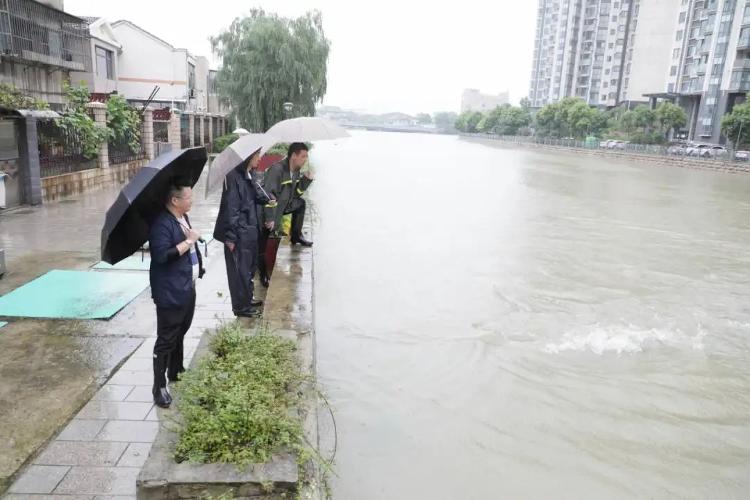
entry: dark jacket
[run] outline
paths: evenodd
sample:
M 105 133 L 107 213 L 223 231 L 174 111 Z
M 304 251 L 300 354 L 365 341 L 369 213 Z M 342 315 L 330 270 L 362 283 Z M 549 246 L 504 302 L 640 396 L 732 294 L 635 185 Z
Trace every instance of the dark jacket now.
M 258 205 L 264 205 L 272 201 L 266 195 L 255 180 L 249 177 L 245 166 L 241 165 L 231 171 L 226 176 L 218 215 L 213 235 L 215 239 L 223 243 L 230 242 L 236 244 L 241 234 L 250 232 L 257 233 L 259 226 Z
M 263 187 L 269 194 L 276 199 L 276 204 L 267 204 L 265 208 L 265 221 L 274 221 L 276 228 L 280 228 L 282 219 L 285 211 L 289 206 L 294 198 L 300 198 L 313 181 L 297 172 L 291 174 L 288 158 L 273 164 L 265 173 Z
M 187 305 L 191 299 L 194 288 L 193 277 L 193 269 L 189 251 L 180 256 L 176 246 L 187 239 L 179 221 L 168 211 L 164 209 L 151 224 L 149 232 L 149 244 L 151 257 L 150 270 L 150 282 L 153 300 L 158 307 L 175 308 Z M 200 269 L 199 277 L 203 275 L 202 257 L 196 243 L 195 248 L 198 257 Z M 185 215 L 186 221 L 190 227 L 189 217 Z

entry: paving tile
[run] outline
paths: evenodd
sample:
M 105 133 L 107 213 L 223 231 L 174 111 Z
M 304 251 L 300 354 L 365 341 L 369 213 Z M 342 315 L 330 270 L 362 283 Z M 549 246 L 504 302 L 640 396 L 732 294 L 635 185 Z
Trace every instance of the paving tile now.
M 148 415 L 145 420 L 148 421 L 153 421 L 157 422 L 160 421 L 159 412 L 160 409 L 155 404 L 154 407 Z
M 131 358 L 145 358 L 152 359 L 153 355 L 153 349 L 155 341 L 155 336 L 154 338 L 150 338 L 144 341 L 142 345 L 134 352 Z
M 132 392 L 129 395 L 126 401 L 130 402 L 153 403 L 152 385 L 147 386 L 136 386 Z
M 123 420 L 143 420 L 149 412 L 153 403 L 141 402 L 121 402 L 99 401 L 90 401 L 79 413 L 77 418 L 88 419 Z
M 103 441 L 153 443 L 159 427 L 159 422 L 142 421 L 112 420 L 107 423 L 96 438 L 97 441 Z
M 101 442 L 52 441 L 35 461 L 34 463 L 40 465 L 96 466 L 115 466 L 127 448 L 129 443 Z
M 133 385 L 120 385 L 106 384 L 96 393 L 92 400 L 103 401 L 124 401 L 133 388 Z
M 10 494 L 3 497 L 3 500 L 95 500 L 93 495 L 41 495 L 17 494 Z
M 57 438 L 57 440 L 66 441 L 93 441 L 105 425 L 106 421 L 102 420 L 95 420 L 73 419 Z
M 10 488 L 9 492 L 17 494 L 45 494 L 52 493 L 71 468 L 67 466 L 55 466 L 31 465 Z
M 152 444 L 150 443 L 131 443 L 122 456 L 117 464 L 118 467 L 143 467 L 145 464 L 149 454 Z
M 135 500 L 138 498 L 135 496 L 118 496 L 104 495 L 95 496 L 93 500 Z
M 120 370 L 110 379 L 109 383 L 120 385 L 153 385 L 153 370 L 144 370 L 140 371 L 126 370 Z
M 65 494 L 111 495 L 135 496 L 136 492 L 136 481 L 140 468 L 116 467 L 73 467 L 56 489 L 54 493 Z
M 153 369 L 153 364 L 152 357 L 131 357 L 121 368 L 121 370 L 136 371 L 147 371 Z

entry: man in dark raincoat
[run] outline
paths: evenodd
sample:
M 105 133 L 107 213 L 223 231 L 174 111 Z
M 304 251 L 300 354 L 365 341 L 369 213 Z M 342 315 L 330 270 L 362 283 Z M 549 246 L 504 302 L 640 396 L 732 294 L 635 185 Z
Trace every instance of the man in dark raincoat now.
M 313 243 L 305 239 L 302 234 L 306 205 L 305 200 L 301 197 L 313 181 L 311 172 L 301 175 L 300 171 L 307 161 L 308 157 L 308 146 L 303 143 L 293 143 L 289 147 L 287 157 L 271 166 L 265 173 L 264 182 L 264 187 L 268 194 L 276 200 L 276 204 L 268 204 L 265 209 L 266 215 L 265 219 L 272 230 L 280 230 L 282 218 L 286 214 L 292 214 L 291 232 L 290 236 L 292 245 L 299 244 L 309 248 Z
M 258 205 L 272 204 L 272 200 L 252 177 L 250 171 L 257 166 L 260 159 L 260 150 L 250 157 L 249 161 L 238 166 L 226 176 L 223 189 L 219 213 L 214 230 L 214 238 L 225 245 L 224 249 L 228 280 L 234 314 L 239 317 L 252 317 L 257 315 L 263 302 L 254 298 L 253 278 L 258 266 L 259 222 Z

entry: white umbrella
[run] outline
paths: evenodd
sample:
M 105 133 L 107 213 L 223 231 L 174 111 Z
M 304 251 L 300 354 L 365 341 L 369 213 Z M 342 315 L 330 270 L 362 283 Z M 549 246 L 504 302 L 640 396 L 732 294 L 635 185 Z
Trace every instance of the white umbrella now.
M 272 147 L 279 140 L 266 134 L 249 134 L 241 137 L 231 144 L 221 153 L 217 156 L 211 164 L 209 171 L 207 183 L 207 192 L 212 190 L 223 182 L 224 178 L 230 171 L 246 161 L 256 152 Z
M 274 137 L 280 142 L 310 142 L 343 138 L 350 136 L 348 132 L 340 126 L 333 122 L 327 119 L 316 117 L 302 117 L 285 120 L 277 123 L 267 131 L 267 134 Z
M 250 133 L 247 129 L 243 128 L 239 128 L 235 130 L 232 133 L 236 135 L 241 135 L 241 136 L 245 135 L 249 135 Z

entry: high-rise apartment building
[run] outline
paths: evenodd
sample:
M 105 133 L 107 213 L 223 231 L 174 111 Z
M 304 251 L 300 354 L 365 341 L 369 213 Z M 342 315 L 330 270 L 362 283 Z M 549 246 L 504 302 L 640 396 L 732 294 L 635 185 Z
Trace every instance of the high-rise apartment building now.
M 750 0 L 539 0 L 538 17 L 530 93 L 529 97 L 534 107 L 540 107 L 568 96 L 577 96 L 596 106 L 608 107 L 624 104 L 669 100 L 683 106 L 689 117 L 687 131 L 691 139 L 715 142 L 721 141 L 720 119 L 750 92 Z
M 628 98 L 629 74 L 633 55 L 632 44 L 636 31 L 640 0 L 621 1 L 601 0 L 539 0 L 537 26 L 531 84 L 530 99 L 533 107 L 540 107 L 568 96 L 582 97 L 591 105 L 604 106 L 613 106 Z

